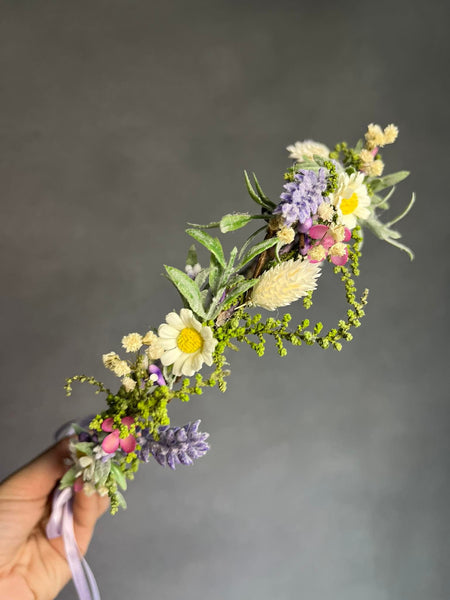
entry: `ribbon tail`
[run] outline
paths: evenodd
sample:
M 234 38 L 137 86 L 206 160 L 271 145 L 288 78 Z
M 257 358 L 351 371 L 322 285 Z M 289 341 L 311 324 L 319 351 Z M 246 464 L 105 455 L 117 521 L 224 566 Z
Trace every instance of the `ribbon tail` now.
M 74 532 L 73 519 L 73 492 L 72 488 L 66 488 L 63 490 L 55 490 L 53 500 L 52 512 L 46 529 L 47 537 L 51 539 L 62 535 L 65 549 L 66 557 L 71 571 L 74 584 L 80 600 L 100 600 L 100 593 L 94 576 L 87 562 L 81 554 L 77 544 Z

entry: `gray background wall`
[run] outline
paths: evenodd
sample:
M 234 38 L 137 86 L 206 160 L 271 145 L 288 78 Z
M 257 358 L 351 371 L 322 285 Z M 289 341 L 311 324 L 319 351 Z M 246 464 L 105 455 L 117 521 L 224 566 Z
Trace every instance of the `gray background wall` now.
M 241 179 L 243 168 L 256 171 L 270 196 L 277 198 L 287 162 L 286 144 L 311 137 L 330 145 L 341 139 L 356 140 L 369 122 L 398 123 L 400 139 L 384 153 L 390 169 L 410 168 L 413 176 L 396 191 L 394 213 L 402 208 L 414 189 L 419 199 L 413 214 L 400 224 L 406 242 L 416 250 L 417 261 L 367 235 L 360 285 L 372 288 L 364 325 L 340 354 L 313 348 L 294 349 L 284 360 L 271 353 L 263 361 L 244 349 L 234 361 L 228 394 L 213 391 L 171 410 L 174 424 L 200 418 L 211 435 L 212 451 L 194 467 L 170 472 L 153 463 L 143 468 L 127 494 L 129 511 L 101 520 L 88 556 L 105 598 L 175 598 L 320 600 L 446 600 L 450 597 L 449 554 L 449 402 L 447 389 L 448 195 L 448 10 L 444 2 L 266 1 L 19 1 L 0 3 L 0 79 L 1 317 L 1 477 L 50 444 L 52 433 L 61 423 L 103 408 L 102 400 L 84 387 L 67 400 L 62 389 L 65 376 L 81 372 L 112 382 L 99 360 L 103 352 L 118 348 L 123 334 L 159 324 L 170 309 L 179 307 L 177 294 L 161 276 L 163 263 L 180 266 L 190 241 L 184 233 L 185 221 L 204 222 L 251 206 Z M 335 302 L 339 290 L 331 277 L 323 279 L 313 313 L 331 324 L 345 306 Z M 75 598 L 71 585 L 59 597 Z

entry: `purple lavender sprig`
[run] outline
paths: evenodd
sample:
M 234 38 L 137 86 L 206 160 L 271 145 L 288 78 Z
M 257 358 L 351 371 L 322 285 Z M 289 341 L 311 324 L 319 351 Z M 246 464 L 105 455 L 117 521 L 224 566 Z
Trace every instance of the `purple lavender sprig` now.
M 287 183 L 283 186 L 286 191 L 280 195 L 281 201 L 272 214 L 280 214 L 284 219 L 285 225 L 290 226 L 296 222 L 303 223 L 312 215 L 316 213 L 319 206 L 323 200 L 323 193 L 327 187 L 327 169 L 322 167 L 316 172 L 304 169 L 295 174 L 295 181 Z
M 168 466 L 174 470 L 177 464 L 191 465 L 195 459 L 197 459 L 204 455 L 210 448 L 206 440 L 210 434 L 197 431 L 201 421 L 197 420 L 182 427 L 177 427 L 161 426 L 158 431 L 159 435 L 159 440 L 157 441 L 143 431 L 140 443 L 141 447 L 139 454 L 140 459 L 148 462 L 151 454 L 161 466 Z

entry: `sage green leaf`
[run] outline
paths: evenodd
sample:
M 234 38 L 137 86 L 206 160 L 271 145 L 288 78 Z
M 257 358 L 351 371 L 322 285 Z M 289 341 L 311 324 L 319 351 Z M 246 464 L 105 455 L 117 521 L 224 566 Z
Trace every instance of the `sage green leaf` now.
M 209 250 L 216 258 L 221 266 L 225 267 L 225 259 L 223 249 L 219 239 L 210 235 L 203 230 L 193 229 L 187 229 L 186 233 L 195 239 Z
M 233 288 L 227 296 L 225 301 L 226 301 L 227 306 L 234 300 L 244 293 L 252 287 L 257 283 L 258 279 L 246 279 L 241 282 Z
M 92 451 L 93 443 L 91 442 L 79 442 L 74 445 L 74 446 L 78 451 L 89 456 L 92 456 Z
M 239 270 L 251 261 L 257 256 L 266 250 L 270 248 L 275 245 L 278 241 L 278 237 L 274 237 L 269 239 L 264 240 L 251 248 L 245 255 L 242 259 L 237 268 Z
M 111 476 L 122 489 L 125 490 L 127 489 L 127 485 L 126 478 L 124 474 L 118 466 L 118 465 L 112 462 L 111 463 Z
M 101 485 L 105 485 L 111 469 L 111 461 L 104 461 L 106 462 L 97 461 L 95 465 L 94 478 L 94 483 Z
M 248 172 L 244 171 L 244 176 L 247 189 L 249 194 L 254 201 L 261 206 L 271 211 L 275 205 L 271 202 L 259 196 L 257 192 L 253 188 L 247 173 Z M 253 175 L 256 181 L 257 181 L 254 175 Z
M 76 470 L 75 466 L 73 466 L 64 474 L 59 483 L 59 489 L 63 489 L 67 487 L 71 487 L 74 483 L 76 478 Z
M 202 225 L 204 224 L 197 224 L 188 222 L 188 226 L 189 225 L 198 229 L 204 229 L 217 228 L 220 226 L 220 222 L 218 221 L 216 222 L 212 222 L 208 224 Z
M 192 267 L 198 263 L 196 248 L 194 244 L 192 244 L 189 249 L 186 261 L 186 265 L 188 265 Z
M 127 509 L 127 504 L 124 497 L 123 496 L 118 490 L 115 494 L 115 496 L 117 500 L 119 506 L 125 510 Z
M 234 231 L 243 227 L 249 223 L 254 217 L 253 217 L 247 213 L 237 213 L 233 214 L 228 214 L 223 216 L 220 222 L 220 231 L 223 233 Z M 260 218 L 263 218 L 262 214 Z
M 229 260 L 223 273 L 221 279 L 221 285 L 226 285 L 230 277 L 234 271 L 234 265 L 238 251 L 238 250 L 235 246 L 231 251 Z
M 406 171 L 400 171 L 381 178 L 376 178 L 369 180 L 371 189 L 374 193 L 395 185 L 405 179 L 409 176 L 410 172 Z
M 215 294 L 220 280 L 221 270 L 218 262 L 214 255 L 211 255 L 209 273 L 209 286 L 213 294 Z
M 269 199 L 264 193 L 261 187 L 255 174 L 256 173 L 252 173 L 256 189 L 258 194 L 260 198 L 266 205 L 269 209 L 271 209 L 275 208 L 276 204 L 269 200 Z
M 354 150 L 356 154 L 360 154 L 361 151 L 363 147 L 363 140 L 361 139 L 359 139 L 355 146 Z
M 209 267 L 201 270 L 197 275 L 194 280 L 195 283 L 199 289 L 202 289 L 208 279 L 210 271 Z
M 200 291 L 196 284 L 187 274 L 176 268 L 164 265 L 169 278 L 178 290 L 181 295 L 186 301 L 195 314 L 201 317 L 206 316 L 203 309 Z
M 266 229 L 266 228 L 265 224 L 264 226 L 260 228 L 251 235 L 246 241 L 239 252 L 238 256 L 239 260 L 242 257 L 254 238 L 260 233 Z

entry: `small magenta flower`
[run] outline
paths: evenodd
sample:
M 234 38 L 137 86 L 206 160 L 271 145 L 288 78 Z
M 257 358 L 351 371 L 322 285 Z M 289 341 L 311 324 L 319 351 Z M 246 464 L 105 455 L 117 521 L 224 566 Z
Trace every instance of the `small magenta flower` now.
M 318 240 L 315 244 L 310 247 L 308 254 L 310 262 L 315 263 L 320 262 L 329 256 L 332 263 L 338 266 L 344 265 L 348 259 L 348 249 L 345 243 L 351 239 L 351 232 L 347 227 L 339 226 L 334 228 L 323 225 L 315 225 L 309 229 L 308 236 L 313 240 Z
M 136 447 L 136 438 L 131 434 L 125 438 L 120 438 L 120 430 L 114 427 L 114 419 L 111 417 L 104 420 L 102 424 L 102 430 L 109 433 L 104 439 L 101 446 L 104 451 L 109 454 L 115 453 L 119 447 L 127 454 L 133 452 Z M 122 424 L 128 427 L 134 423 L 134 418 L 129 416 L 121 419 Z

